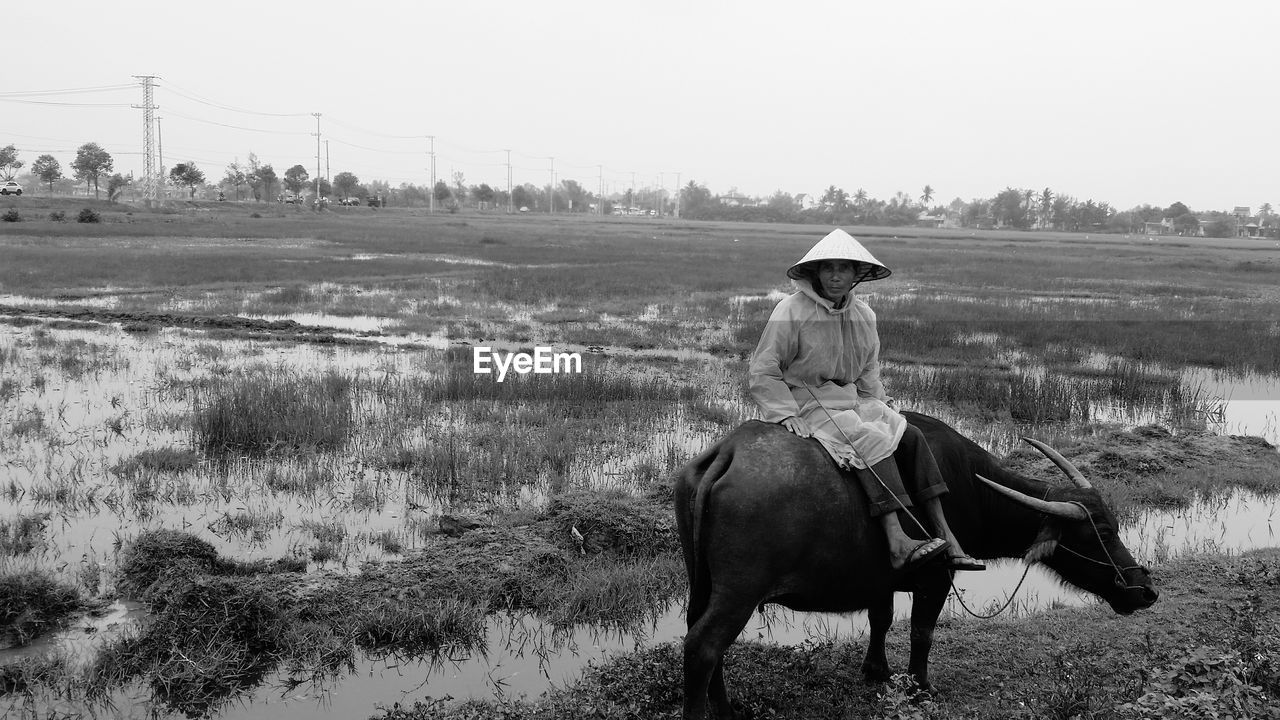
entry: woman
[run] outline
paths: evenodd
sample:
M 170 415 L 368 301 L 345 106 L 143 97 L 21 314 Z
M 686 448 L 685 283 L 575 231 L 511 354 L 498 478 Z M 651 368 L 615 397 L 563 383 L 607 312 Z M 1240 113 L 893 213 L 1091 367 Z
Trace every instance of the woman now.
M 873 517 L 879 518 L 888 539 L 891 566 L 896 570 L 910 569 L 945 554 L 952 570 L 985 570 L 984 564 L 966 554 L 948 526 L 938 497 L 948 491 L 935 460 L 921 434 L 897 412 L 880 379 L 878 336 L 874 311 L 852 292 L 857 283 L 887 278 L 891 271 L 875 259 L 857 240 L 839 228 L 828 234 L 787 271 L 799 290 L 776 306 L 750 363 L 750 390 L 766 421 L 778 422 L 800 437 L 815 437 L 842 469 L 851 470 L 865 488 Z M 912 506 L 912 498 L 904 488 L 900 466 L 916 479 L 916 499 L 924 505 L 925 515 L 941 537 L 923 541 L 910 538 L 901 527 L 898 511 Z

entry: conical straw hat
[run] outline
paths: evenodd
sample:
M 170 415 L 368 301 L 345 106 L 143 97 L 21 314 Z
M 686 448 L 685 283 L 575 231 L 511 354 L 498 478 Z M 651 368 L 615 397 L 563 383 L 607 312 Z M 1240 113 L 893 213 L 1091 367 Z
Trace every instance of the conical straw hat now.
M 815 267 L 820 261 L 841 259 L 853 261 L 858 264 L 858 282 L 884 279 L 891 274 L 891 270 L 878 261 L 861 243 L 842 229 L 835 229 L 813 246 L 803 258 L 788 269 L 786 274 L 793 279 L 807 279 L 808 264 L 812 263 Z

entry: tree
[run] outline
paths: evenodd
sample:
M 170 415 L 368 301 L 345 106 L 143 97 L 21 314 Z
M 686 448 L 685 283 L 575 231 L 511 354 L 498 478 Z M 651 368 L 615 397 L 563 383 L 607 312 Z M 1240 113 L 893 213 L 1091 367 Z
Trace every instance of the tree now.
M 1183 235 L 1194 235 L 1198 232 L 1200 223 L 1199 218 L 1191 212 L 1186 213 L 1173 217 L 1173 226 L 1176 231 Z
M 779 188 L 767 201 L 767 207 L 777 212 L 781 216 L 786 216 L 794 212 L 798 209 L 798 204 L 795 197 Z
M 996 222 L 1019 228 L 1026 228 L 1028 224 L 1027 212 L 1023 202 L 1023 192 L 1007 186 L 1004 191 L 1000 192 L 992 202 L 992 209 Z
M 992 222 L 992 201 L 975 199 L 966 204 L 962 212 L 961 222 L 964 227 L 978 227 L 985 226 Z
M 419 186 L 408 183 L 403 183 L 400 187 L 401 194 L 405 201 L 406 205 L 414 206 L 418 205 L 427 204 L 428 198 L 426 190 Z
M 439 179 L 434 187 L 433 192 L 434 199 L 438 202 L 442 202 L 449 199 L 451 197 L 451 193 L 449 187 L 443 179 Z
M 454 186 L 452 190 L 456 201 L 460 204 L 465 203 L 467 196 L 467 191 L 464 174 L 460 171 L 455 171 L 452 175 Z
M 15 146 L 11 144 L 3 148 L 0 148 L 0 179 L 7 181 L 13 180 L 17 170 L 25 164 L 17 159 L 17 151 Z
M 108 179 L 108 201 L 115 202 L 125 187 L 129 185 L 131 181 L 119 173 L 115 173 Z
M 1179 201 L 1175 201 L 1165 212 L 1165 217 L 1174 218 L 1191 213 L 1189 207 Z
M 245 173 L 237 161 L 227 166 L 224 182 L 232 187 L 237 201 L 240 199 L 239 187 L 247 183 L 247 178 Z
M 493 188 L 486 183 L 482 183 L 478 187 L 474 187 L 471 192 L 472 196 L 480 203 L 485 204 L 492 203 L 495 199 L 495 192 Z
M 926 184 L 923 189 L 920 198 L 922 205 L 928 205 L 934 197 L 934 190 L 930 185 Z
M 246 182 L 250 188 L 255 201 L 260 201 L 263 196 L 263 184 L 259 174 L 261 169 L 261 165 L 256 155 L 251 152 L 248 157 L 247 166 L 245 174 Z
M 825 191 L 820 201 L 823 206 L 836 212 L 841 212 L 849 208 L 849 200 L 848 192 L 831 184 Z
M 1050 188 L 1046 187 L 1041 192 L 1039 198 L 1039 223 L 1042 228 L 1048 224 L 1052 215 L 1054 195 Z
M 680 202 L 682 215 L 686 217 L 697 218 L 704 212 L 710 208 L 713 201 L 712 194 L 708 188 L 691 180 L 680 192 Z
M 53 183 L 63 176 L 61 167 L 59 161 L 51 155 L 47 154 L 43 154 L 38 157 L 32 166 L 32 172 L 44 182 L 48 183 L 51 194 L 53 190 Z
M 91 182 L 93 184 L 96 199 L 98 196 L 98 182 L 101 175 L 112 171 L 114 165 L 112 156 L 96 143 L 90 142 L 84 144 L 78 148 L 76 157 L 71 166 L 74 170 L 76 179 L 86 182 L 86 189 Z
M 1035 217 L 1037 206 L 1036 200 L 1037 194 L 1033 189 L 1024 189 L 1022 192 L 1026 208 L 1027 226 L 1031 225 Z
M 511 199 L 514 206 L 518 209 L 522 207 L 529 207 L 535 204 L 535 196 L 525 185 L 520 185 L 512 188 Z
M 360 184 L 358 177 L 353 173 L 344 171 L 339 173 L 333 177 L 333 187 L 338 196 L 342 198 L 347 198 L 353 195 L 356 191 Z
M 279 183 L 279 178 L 270 163 L 259 167 L 256 175 L 261 185 L 263 197 L 270 198 L 275 194 L 275 188 Z
M 194 162 L 180 163 L 173 167 L 169 174 L 170 181 L 174 184 L 188 187 L 189 191 L 189 197 L 194 198 L 196 187 L 203 184 L 206 179 L 204 173 L 196 166 Z
M 585 189 L 575 180 L 567 179 L 560 182 L 569 200 L 571 212 L 588 212 L 590 208 L 589 195 Z
M 307 187 L 310 176 L 306 168 L 300 164 L 296 164 L 288 169 L 285 173 L 283 182 L 287 191 L 293 194 L 299 194 Z

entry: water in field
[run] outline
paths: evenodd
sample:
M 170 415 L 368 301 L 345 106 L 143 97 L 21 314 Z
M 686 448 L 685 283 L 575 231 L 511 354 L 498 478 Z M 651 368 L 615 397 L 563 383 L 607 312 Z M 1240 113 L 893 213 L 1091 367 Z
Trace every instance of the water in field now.
M 317 681 L 295 682 L 286 672 L 270 677 L 248 696 L 232 702 L 214 716 L 222 720 L 261 720 L 267 718 L 342 718 L 370 716 L 378 707 L 428 698 L 535 698 L 547 689 L 572 683 L 590 665 L 644 646 L 681 640 L 684 634 L 684 609 L 678 601 L 657 619 L 628 634 L 582 628 L 559 634 L 529 617 L 495 616 L 488 621 L 488 651 L 482 656 L 459 655 L 444 661 L 358 655 L 353 672 Z M 1138 561 L 1155 564 L 1189 551 L 1238 552 L 1276 544 L 1278 500 L 1237 492 L 1179 511 L 1149 511 L 1128 524 L 1122 535 Z M 813 638 L 843 638 L 857 640 L 866 632 L 865 614 L 841 616 L 792 612 L 772 606 L 752 616 L 739 640 L 798 644 Z M 1023 566 L 1014 561 L 996 562 L 984 573 L 957 573 L 956 586 L 970 609 L 988 614 L 1004 603 L 1022 576 Z M 1075 606 L 1096 602 L 1091 596 L 1063 588 L 1047 572 L 1034 567 L 1006 612 L 1019 615 L 1052 607 Z M 85 653 L 104 638 L 141 619 L 137 606 L 121 605 L 93 624 L 94 634 L 86 633 L 82 626 L 20 651 L 24 656 L 56 648 Z M 135 687 L 113 696 L 117 713 L 105 717 L 151 717 L 155 710 L 144 687 Z M 909 596 L 897 595 L 897 624 L 904 624 L 909 610 Z M 964 615 L 957 596 L 953 594 L 943 612 Z M 14 661 L 19 651 L 0 651 L 0 663 Z
M 243 367 L 259 366 L 314 375 L 329 370 L 375 382 L 437 372 L 419 353 L 395 347 L 347 347 L 240 340 L 211 340 L 199 331 L 168 330 L 139 336 L 108 325 L 97 331 L 0 326 L 0 520 L 48 513 L 42 543 L 28 558 L 88 591 L 107 590 L 119 546 L 147 528 L 183 528 L 211 542 L 221 554 L 243 560 L 289 556 L 311 557 L 310 568 L 355 573 L 365 560 L 387 560 L 433 542 L 438 514 L 456 509 L 415 482 L 408 472 L 377 467 L 374 449 L 391 439 L 371 432 L 345 452 L 272 461 L 238 457 L 217 470 L 202 456 L 187 470 L 130 475 L 121 470 L 140 450 L 192 447 L 190 387 L 220 382 Z M 532 620 L 491 619 L 486 657 L 456 657 L 437 667 L 417 661 L 357 656 L 355 672 L 315 686 L 275 676 L 248 700 L 223 710 L 218 718 L 347 717 L 371 715 L 375 705 L 424 697 L 533 697 L 551 686 L 572 681 L 589 662 L 634 649 L 638 644 L 676 641 L 685 630 L 678 602 L 637 635 L 610 635 L 583 629 L 561 638 Z M 1237 493 L 1187 511 L 1146 513 L 1128 525 L 1123 536 L 1139 561 L 1153 565 L 1186 550 L 1233 551 L 1274 544 L 1276 501 Z M 585 487 L 627 487 L 637 466 L 667 468 L 713 442 L 724 426 L 696 422 L 676 411 L 620 448 L 596 456 L 587 452 L 567 461 L 566 473 Z M 714 354 L 687 347 L 643 349 L 562 344 L 556 350 L 583 353 L 584 362 L 616 363 L 631 375 L 673 382 L 697 369 L 711 388 L 704 411 L 738 421 L 752 413 L 742 400 L 737 373 Z M 1221 401 L 1222 412 L 1203 424 L 1218 433 L 1260 435 L 1277 444 L 1280 380 L 1273 377 L 1237 378 L 1194 369 L 1185 378 Z M 855 637 L 865 629 L 864 616 L 840 617 L 775 612 L 753 617 L 742 637 L 792 643 L 813 636 Z M 981 613 L 1003 602 L 1021 577 L 1021 565 L 1009 562 L 957 578 L 966 603 Z M 23 652 L 58 647 L 81 653 L 139 620 L 139 608 L 120 605 L 88 633 L 82 625 Z M 1034 569 L 1011 607 L 1015 613 L 1092 601 Z M 957 421 L 958 429 L 999 454 L 1017 442 L 1018 429 L 979 420 Z M 380 317 L 317 315 L 311 323 L 364 332 L 383 330 Z M 115 699 L 123 717 L 150 714 L 147 690 L 136 688 Z M 505 488 L 502 502 L 538 504 L 547 493 L 547 483 Z M 463 407 L 442 409 L 440 422 L 461 431 L 479 422 Z M 1128 423 L 1161 422 L 1159 411 L 1144 414 L 1115 411 L 1114 420 Z M 343 536 L 320 553 L 323 530 L 341 526 Z M 443 349 L 451 340 L 440 331 L 419 344 Z M 428 443 L 431 431 L 423 427 L 407 438 L 408 445 Z M 377 416 L 379 401 L 362 401 L 356 412 Z M 520 343 L 495 341 L 493 347 L 518 351 Z M 388 424 L 384 436 L 401 431 Z M 963 612 L 953 600 L 948 611 Z

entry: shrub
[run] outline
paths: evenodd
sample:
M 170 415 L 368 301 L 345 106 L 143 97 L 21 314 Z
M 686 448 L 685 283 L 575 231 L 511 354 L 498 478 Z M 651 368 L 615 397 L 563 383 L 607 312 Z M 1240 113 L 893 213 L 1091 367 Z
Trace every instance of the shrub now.
M 65 221 L 66 216 L 64 211 L 60 210 L 51 211 L 48 217 L 49 220 L 57 222 L 61 222 Z
M 76 220 L 81 223 L 99 223 L 101 219 L 98 213 L 91 208 L 83 208 L 79 213 Z
M 19 212 L 15 209 L 11 208 L 0 217 L 4 222 L 18 222 L 22 219 Z

